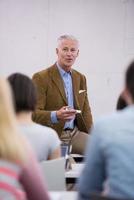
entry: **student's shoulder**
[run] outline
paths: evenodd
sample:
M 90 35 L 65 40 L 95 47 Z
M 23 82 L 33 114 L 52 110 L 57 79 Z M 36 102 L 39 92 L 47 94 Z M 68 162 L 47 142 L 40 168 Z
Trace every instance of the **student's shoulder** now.
M 100 117 L 94 121 L 93 129 L 97 130 L 99 133 L 100 135 L 100 133 L 104 134 L 106 132 L 113 132 L 113 130 L 118 128 L 118 126 L 119 128 L 122 122 L 123 124 L 123 117 L 122 113 L 119 112 L 119 111 L 115 111 L 110 114 L 107 114 Z
M 116 116 L 117 116 L 117 112 L 115 111 L 109 114 L 105 114 L 98 117 L 96 119 L 94 123 L 94 124 L 98 125 L 102 125 L 106 123 L 107 125 L 107 123 L 112 121 L 115 120 Z
M 37 129 L 39 130 L 37 131 L 39 131 L 43 134 L 52 136 L 57 137 L 58 137 L 56 131 L 55 130 L 51 128 L 40 124 L 34 123 L 34 128 Z

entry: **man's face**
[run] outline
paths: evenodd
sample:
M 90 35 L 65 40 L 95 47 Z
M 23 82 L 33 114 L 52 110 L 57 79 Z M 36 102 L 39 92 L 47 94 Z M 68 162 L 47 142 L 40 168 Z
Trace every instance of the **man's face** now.
M 57 46 L 56 51 L 58 58 L 58 60 L 57 60 L 60 66 L 66 71 L 70 71 L 71 68 L 75 61 L 77 56 L 78 56 L 79 51 L 78 49 L 78 45 L 77 41 L 76 41 L 69 39 L 64 39 L 60 41 L 58 47 Z

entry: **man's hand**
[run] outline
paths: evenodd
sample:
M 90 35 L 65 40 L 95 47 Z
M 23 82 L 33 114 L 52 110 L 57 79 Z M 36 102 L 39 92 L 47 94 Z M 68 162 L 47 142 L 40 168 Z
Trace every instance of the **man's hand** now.
M 60 120 L 65 121 L 69 121 L 73 119 L 74 117 L 75 119 L 76 111 L 76 110 L 68 106 L 63 106 L 62 108 L 57 111 L 56 110 L 57 119 Z

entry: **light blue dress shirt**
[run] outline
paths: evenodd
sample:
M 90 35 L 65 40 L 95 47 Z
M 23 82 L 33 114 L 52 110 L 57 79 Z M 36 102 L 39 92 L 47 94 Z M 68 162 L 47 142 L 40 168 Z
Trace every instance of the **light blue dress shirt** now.
M 91 137 L 89 138 L 89 142 L 87 146 L 86 154 L 85 167 L 82 173 L 78 184 L 79 196 L 79 200 L 89 200 L 89 194 L 93 192 L 99 192 L 105 191 L 105 195 L 118 198 L 134 198 L 134 104 L 133 106 L 129 106 L 123 110 L 114 113 L 109 116 L 104 117 L 96 122 L 91 132 Z
M 64 71 L 59 65 L 57 62 L 57 66 L 59 71 L 64 83 L 64 87 L 66 96 L 68 102 L 68 106 L 71 106 L 69 107 L 74 108 L 73 90 L 72 82 L 71 71 L 69 72 Z M 73 119 L 69 121 L 65 123 L 64 129 L 65 128 L 69 128 L 73 129 L 74 127 L 74 119 Z M 51 114 L 51 121 L 54 123 L 58 123 L 58 121 L 56 115 L 56 111 L 52 111 Z

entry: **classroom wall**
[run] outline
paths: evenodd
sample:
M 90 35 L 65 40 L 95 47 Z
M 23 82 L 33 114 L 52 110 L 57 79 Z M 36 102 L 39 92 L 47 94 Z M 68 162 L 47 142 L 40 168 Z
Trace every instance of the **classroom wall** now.
M 56 56 L 55 52 L 56 44 L 56 39 L 62 34 L 71 34 L 77 37 L 80 42 L 80 54 L 74 66 L 74 68 L 85 74 L 87 78 L 88 94 L 94 119 L 103 114 L 114 111 L 118 96 L 123 87 L 124 81 L 124 73 L 127 65 L 134 57 L 134 0 L 52 0 L 0 0 L 0 74 L 6 76 L 14 72 L 22 72 L 30 76 L 37 71 L 41 70 L 48 67 L 56 61 Z

